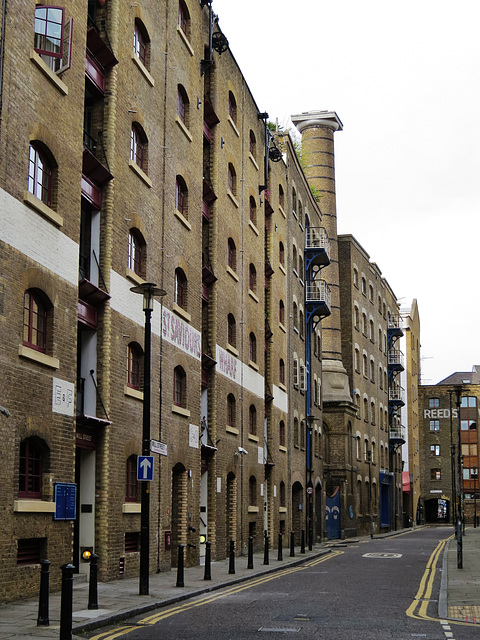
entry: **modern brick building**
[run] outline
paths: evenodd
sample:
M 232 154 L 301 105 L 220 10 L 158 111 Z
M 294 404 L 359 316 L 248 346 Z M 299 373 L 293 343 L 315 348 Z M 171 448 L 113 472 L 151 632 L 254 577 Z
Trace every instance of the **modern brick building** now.
M 478 367 L 474 366 L 471 372 L 456 372 L 434 385 L 421 385 L 419 392 L 420 420 L 421 484 L 422 514 L 425 522 L 455 522 L 459 508 L 466 523 L 473 523 L 474 514 L 476 510 L 479 491 L 478 469 L 479 465 L 479 448 L 478 423 L 480 400 L 480 379 Z

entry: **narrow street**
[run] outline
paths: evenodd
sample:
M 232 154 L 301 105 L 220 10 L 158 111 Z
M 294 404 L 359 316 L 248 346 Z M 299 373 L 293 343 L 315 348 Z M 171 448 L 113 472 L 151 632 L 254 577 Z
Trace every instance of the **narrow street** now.
M 90 639 L 99 640 L 127 637 L 131 640 L 152 639 L 218 639 L 273 638 L 293 635 L 298 638 L 356 639 L 361 640 L 417 638 L 465 640 L 478 638 L 478 627 L 438 620 L 438 602 L 444 545 L 452 530 L 442 528 L 431 528 L 383 539 L 365 539 L 360 542 L 332 545 L 331 553 L 315 560 L 168 607 L 160 609 L 152 614 L 133 619 L 115 627 L 91 634 Z

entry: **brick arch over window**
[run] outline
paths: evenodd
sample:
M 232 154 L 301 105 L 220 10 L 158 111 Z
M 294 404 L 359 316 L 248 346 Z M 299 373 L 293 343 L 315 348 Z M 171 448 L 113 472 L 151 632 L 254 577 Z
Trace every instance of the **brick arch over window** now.
M 134 389 L 139 390 L 143 390 L 143 356 L 144 356 L 142 347 L 136 342 L 129 342 L 127 349 L 127 386 Z
M 187 383 L 187 378 L 185 370 L 179 365 L 174 368 L 173 387 L 173 404 L 182 408 L 186 408 Z
M 188 299 L 188 282 L 184 271 L 179 266 L 175 271 L 175 283 L 174 302 L 180 307 L 185 310 L 187 309 Z

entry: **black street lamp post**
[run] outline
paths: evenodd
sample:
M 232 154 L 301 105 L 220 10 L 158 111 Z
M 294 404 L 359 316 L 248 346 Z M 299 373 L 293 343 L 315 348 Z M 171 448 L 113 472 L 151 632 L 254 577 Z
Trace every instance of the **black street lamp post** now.
M 151 448 L 150 425 L 151 370 L 151 317 L 153 310 L 155 296 L 163 297 L 167 291 L 156 287 L 155 283 L 142 283 L 141 285 L 130 288 L 133 293 L 143 294 L 143 308 L 145 315 L 144 364 L 143 397 L 143 421 L 142 444 L 142 456 L 150 455 Z M 150 543 L 149 539 L 150 517 L 149 482 L 141 481 L 141 523 L 140 546 L 140 566 L 139 595 L 149 595 L 149 549 Z
M 478 469 L 479 468 L 475 467 L 472 470 L 471 476 L 472 476 L 474 483 L 474 493 L 473 491 L 474 497 L 474 528 L 478 527 L 477 526 L 477 518 L 476 497 L 476 483 L 478 476 Z
M 462 569 L 463 567 L 463 556 L 462 523 L 462 475 L 461 452 L 461 426 L 460 413 L 462 389 L 461 385 L 457 385 L 454 390 L 455 390 L 456 399 L 455 403 L 457 408 L 457 418 L 458 422 L 457 429 L 457 520 L 456 524 L 457 538 L 457 568 Z

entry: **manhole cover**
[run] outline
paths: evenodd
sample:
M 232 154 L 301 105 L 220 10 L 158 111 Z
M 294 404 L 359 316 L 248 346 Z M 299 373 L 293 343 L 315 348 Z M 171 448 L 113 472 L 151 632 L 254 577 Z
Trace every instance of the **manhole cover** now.
M 401 558 L 403 554 L 391 553 L 384 553 L 378 552 L 376 553 L 367 553 L 362 556 L 362 557 L 373 558 Z

